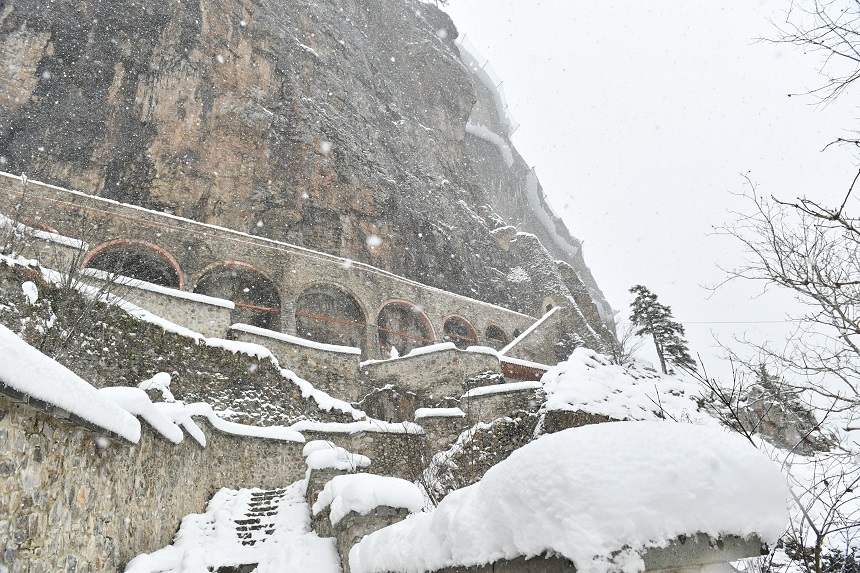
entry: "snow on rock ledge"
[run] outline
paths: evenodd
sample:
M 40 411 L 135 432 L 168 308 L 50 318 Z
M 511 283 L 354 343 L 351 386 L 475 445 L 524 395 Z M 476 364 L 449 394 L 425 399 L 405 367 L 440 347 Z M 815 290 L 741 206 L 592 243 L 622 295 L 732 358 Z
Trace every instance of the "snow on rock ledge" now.
M 649 548 L 665 547 L 680 536 L 701 533 L 715 538 L 732 535 L 747 538 L 757 536 L 766 543 L 774 542 L 783 531 L 788 519 L 786 507 L 787 491 L 783 477 L 772 462 L 738 436 L 718 428 L 667 422 L 619 422 L 570 429 L 543 437 L 513 453 L 508 459 L 489 470 L 478 484 L 450 493 L 433 512 L 420 514 L 367 536 L 350 551 L 351 573 L 419 573 L 454 566 L 471 566 L 550 553 L 572 560 L 578 573 L 638 572 L 644 570 L 643 553 Z
M 620 420 L 658 420 L 663 412 L 668 413 L 675 420 L 689 419 L 696 423 L 715 424 L 714 419 L 700 412 L 696 400 L 700 395 L 699 387 L 674 376 L 664 376 L 637 366 L 625 367 L 613 364 L 607 357 L 586 348 L 577 348 L 567 360 L 549 369 L 541 379 L 547 396 L 545 410 L 561 410 L 580 411 Z
M 336 525 L 352 511 L 365 516 L 379 506 L 387 506 L 397 508 L 405 508 L 412 512 L 420 511 L 424 504 L 424 498 L 417 486 L 403 479 L 371 474 L 352 474 L 336 476 L 327 483 L 312 508 L 314 516 L 330 507 L 330 520 L 332 525 Z

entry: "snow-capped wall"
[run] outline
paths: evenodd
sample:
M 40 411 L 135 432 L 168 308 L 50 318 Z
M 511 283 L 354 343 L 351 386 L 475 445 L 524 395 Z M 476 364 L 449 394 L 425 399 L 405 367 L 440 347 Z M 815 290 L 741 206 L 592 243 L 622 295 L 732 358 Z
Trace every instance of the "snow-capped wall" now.
M 86 571 L 91 565 L 101 571 L 116 571 L 133 556 L 168 545 L 183 515 L 202 510 L 211 493 L 222 487 L 257 486 L 278 487 L 303 478 L 305 469 L 301 454 L 302 443 L 252 438 L 222 433 L 200 418 L 195 419 L 205 435 L 206 448 L 189 438 L 175 445 L 143 423 L 139 443 L 134 447 L 104 439 L 92 431 L 59 418 L 13 403 L 0 395 L 0 434 L 11 447 L 0 452 L 0 490 L 3 494 L 4 520 L 0 521 L 0 539 L 15 539 L 17 551 L 2 563 L 13 571 L 18 563 L 48 571 L 66 570 L 70 563 Z

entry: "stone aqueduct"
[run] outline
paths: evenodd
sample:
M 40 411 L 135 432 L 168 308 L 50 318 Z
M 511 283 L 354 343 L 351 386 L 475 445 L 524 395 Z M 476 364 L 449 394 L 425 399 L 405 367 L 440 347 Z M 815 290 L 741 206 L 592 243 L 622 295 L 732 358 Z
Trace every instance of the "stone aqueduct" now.
M 319 342 L 360 348 L 366 357 L 386 357 L 393 345 L 401 355 L 413 348 L 437 342 L 452 341 L 460 347 L 479 345 L 501 348 L 536 322 L 536 318 L 491 304 L 434 288 L 362 263 L 297 246 L 149 210 L 37 182 L 23 182 L 20 176 L 0 173 L 0 212 L 46 231 L 80 239 L 87 243 L 77 264 L 127 276 L 163 286 L 234 301 L 236 307 L 230 320 L 291 334 Z

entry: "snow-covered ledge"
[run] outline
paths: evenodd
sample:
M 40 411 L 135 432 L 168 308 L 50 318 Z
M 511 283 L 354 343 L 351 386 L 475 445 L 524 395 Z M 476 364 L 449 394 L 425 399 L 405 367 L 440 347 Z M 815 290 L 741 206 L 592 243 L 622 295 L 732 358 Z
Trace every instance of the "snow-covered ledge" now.
M 117 438 L 128 443 L 137 443 L 141 434 L 141 426 L 137 419 L 73 372 L 28 344 L 5 326 L 0 325 L 0 394 L 57 417 L 64 418 L 110 437 Z
M 81 279 L 84 283 L 117 295 L 124 300 L 156 315 L 162 317 L 207 337 L 224 337 L 231 322 L 231 311 L 236 307 L 232 301 L 189 292 L 152 283 L 129 277 L 113 274 L 94 268 L 86 268 L 81 271 Z
M 287 368 L 304 379 L 313 380 L 314 386 L 330 395 L 349 401 L 358 399 L 358 392 L 354 382 L 358 377 L 361 349 L 354 347 L 322 343 L 279 332 L 245 324 L 233 324 L 230 328 L 230 337 L 240 341 L 262 345 L 270 350 L 282 367 Z
M 383 528 L 402 521 L 410 514 L 421 510 L 424 504 L 424 496 L 415 484 L 399 478 L 364 473 L 348 475 L 337 476 L 327 483 L 312 507 L 312 512 L 315 517 L 327 513 L 341 558 L 344 573 L 350 573 L 348 557 L 351 548 L 365 536 Z
M 451 493 L 433 510 L 368 535 L 350 551 L 351 573 L 380 573 L 451 571 L 475 566 L 477 571 L 575 571 L 582 573 L 639 572 L 702 566 L 760 555 L 766 546 L 779 538 L 788 522 L 786 482 L 774 463 L 739 436 L 720 427 L 664 422 L 619 422 L 571 429 L 544 436 L 515 452 L 506 460 L 490 469 L 479 483 Z

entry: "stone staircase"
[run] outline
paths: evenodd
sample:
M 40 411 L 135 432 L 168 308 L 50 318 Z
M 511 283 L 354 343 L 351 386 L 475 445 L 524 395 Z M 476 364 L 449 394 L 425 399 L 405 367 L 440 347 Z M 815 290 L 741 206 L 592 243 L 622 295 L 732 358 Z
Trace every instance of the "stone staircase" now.
M 251 494 L 251 499 L 248 505 L 248 510 L 245 515 L 234 520 L 236 532 L 241 544 L 247 546 L 253 546 L 271 536 L 275 531 L 275 525 L 274 521 L 280 509 L 280 504 L 286 493 L 286 488 L 270 490 L 256 491 Z

